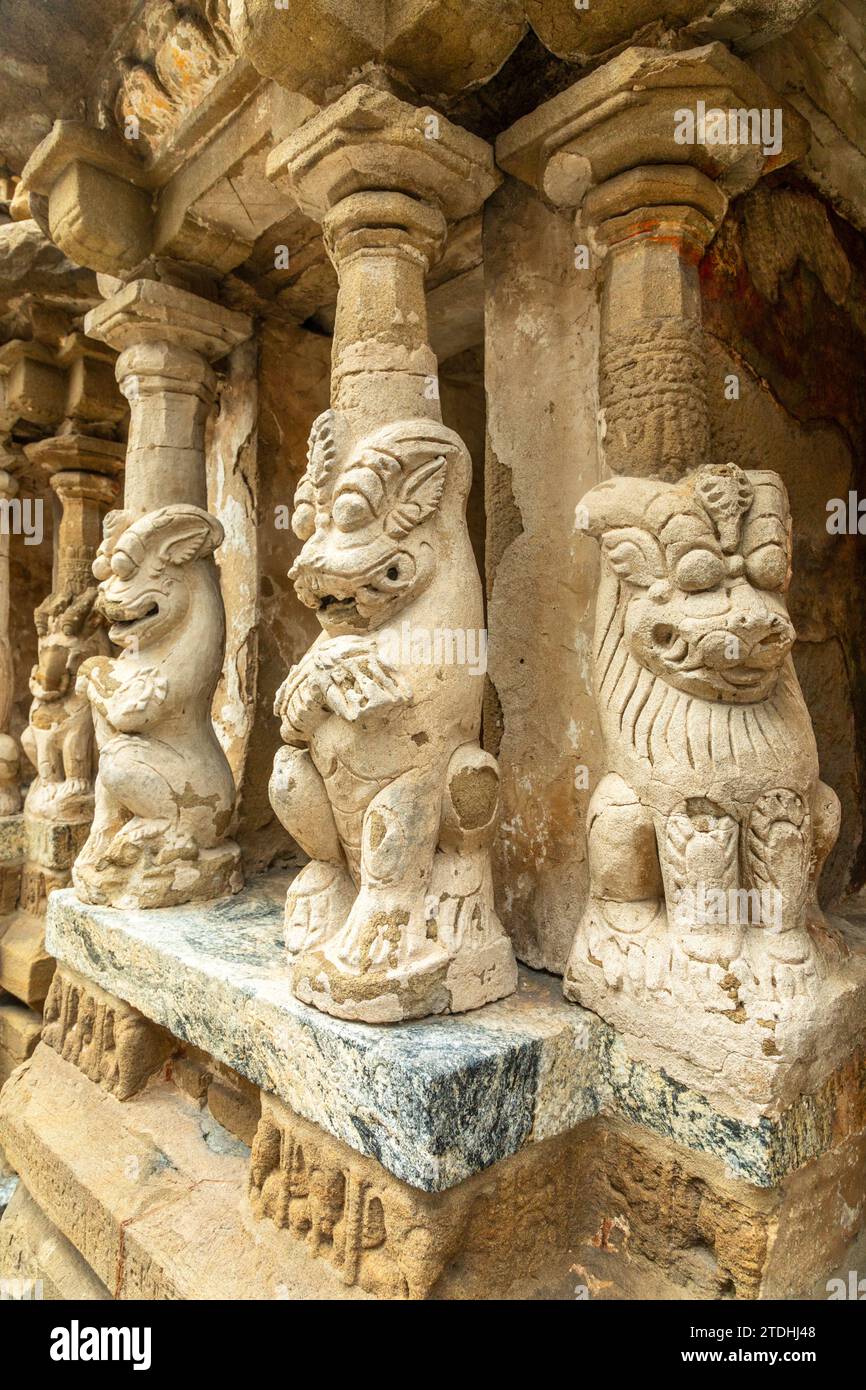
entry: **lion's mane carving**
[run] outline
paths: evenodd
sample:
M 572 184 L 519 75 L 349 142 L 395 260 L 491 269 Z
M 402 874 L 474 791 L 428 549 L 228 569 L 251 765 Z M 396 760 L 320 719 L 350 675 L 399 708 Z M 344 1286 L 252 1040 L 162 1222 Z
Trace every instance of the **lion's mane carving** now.
M 478 747 L 483 681 L 464 663 L 433 663 L 420 654 L 398 661 L 384 639 L 398 632 L 477 631 L 483 622 L 480 583 L 464 519 L 472 465 L 460 437 L 430 419 L 398 421 L 354 442 L 340 416 L 328 411 L 312 428 L 308 468 L 296 491 L 293 527 L 304 544 L 291 573 L 299 598 L 316 612 L 323 631 L 277 693 L 275 708 L 287 747 L 278 754 L 271 783 L 271 801 L 281 821 L 312 859 L 295 879 L 286 905 L 286 937 L 297 995 L 331 1012 L 376 1021 L 468 1008 L 507 994 L 515 985 L 514 958 L 493 907 L 489 854 L 499 805 L 496 761 Z
M 581 999 L 587 980 L 602 971 L 608 988 L 642 996 L 664 991 L 735 1015 L 747 997 L 779 1003 L 811 988 L 838 945 L 818 906 L 816 890 L 821 868 L 838 835 L 839 805 L 835 794 L 820 781 L 814 733 L 790 655 L 795 636 L 784 599 L 790 575 L 790 518 L 785 488 L 775 472 L 745 472 L 729 464 L 703 468 L 677 484 L 622 477 L 596 486 L 583 500 L 584 520 L 603 551 L 594 646 L 595 688 L 608 768 L 588 807 L 590 895 L 566 971 L 566 994 Z
M 73 868 L 73 884 L 83 900 L 117 906 L 165 906 L 217 895 L 239 886 L 238 847 L 224 837 L 233 813 L 234 787 L 231 772 L 211 723 L 211 703 L 220 673 L 224 647 L 224 621 L 213 554 L 224 536 L 219 521 L 194 505 L 172 505 L 133 520 L 123 513 L 110 513 L 93 569 L 100 584 L 98 604 L 110 624 L 108 637 L 121 651 L 117 658 L 97 657 L 82 664 L 77 687 L 91 702 L 100 756 L 92 831 Z

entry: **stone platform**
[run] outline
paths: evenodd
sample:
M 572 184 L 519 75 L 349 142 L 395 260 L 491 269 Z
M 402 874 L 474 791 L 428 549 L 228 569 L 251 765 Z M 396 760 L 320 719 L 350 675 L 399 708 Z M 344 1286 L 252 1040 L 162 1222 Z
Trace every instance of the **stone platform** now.
M 855 1049 L 819 1087 L 780 1113 L 747 1120 L 724 1113 L 681 1081 L 630 1056 L 624 1040 L 594 1015 L 564 1000 L 559 979 L 523 970 L 516 996 L 473 1013 L 383 1027 L 344 1022 L 299 1003 L 290 992 L 281 938 L 286 875 L 255 880 L 237 897 L 188 908 L 131 912 L 84 906 L 69 889 L 51 895 L 48 946 L 58 959 L 40 1042 L 0 1094 L 0 1144 L 20 1181 L 0 1231 L 0 1278 L 42 1279 L 51 1297 L 182 1299 L 796 1298 L 826 1295 L 826 1279 L 854 1256 L 866 1191 L 866 1067 Z
M 559 979 L 523 969 L 516 996 L 472 1013 L 404 1024 L 370 1026 L 331 1018 L 295 1000 L 289 987 L 282 941 L 282 913 L 287 877 L 278 874 L 257 879 L 236 897 L 180 909 L 120 911 L 83 905 L 70 889 L 51 895 L 46 943 L 53 956 L 186 1042 L 194 1045 L 357 1152 L 375 1159 L 390 1173 L 423 1192 L 442 1192 L 530 1146 L 569 1132 L 596 1115 L 618 1117 L 693 1153 L 718 1159 L 730 1175 L 757 1187 L 768 1188 L 861 1130 L 866 1122 L 866 1082 L 862 1049 L 853 1048 L 819 1087 L 778 1113 L 728 1113 L 670 1075 L 630 1056 L 622 1039 L 595 1015 L 564 1000 Z

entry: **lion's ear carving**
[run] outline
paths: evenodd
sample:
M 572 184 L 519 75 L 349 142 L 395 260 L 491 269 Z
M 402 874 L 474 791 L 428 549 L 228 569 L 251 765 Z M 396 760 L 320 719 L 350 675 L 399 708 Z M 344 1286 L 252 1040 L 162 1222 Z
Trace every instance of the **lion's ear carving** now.
M 215 519 L 203 513 L 199 516 L 176 517 L 159 542 L 158 557 L 162 563 L 180 566 L 213 553 L 223 538 L 222 526 Z
M 647 531 L 637 528 L 615 528 L 602 536 L 602 549 L 611 568 L 617 577 L 639 587 L 648 587 L 667 574 L 663 554 L 659 541 Z
M 389 511 L 385 520 L 384 529 L 388 535 L 395 538 L 403 536 L 434 513 L 440 502 L 446 479 L 446 458 L 441 455 L 411 473 L 401 483 L 396 503 Z

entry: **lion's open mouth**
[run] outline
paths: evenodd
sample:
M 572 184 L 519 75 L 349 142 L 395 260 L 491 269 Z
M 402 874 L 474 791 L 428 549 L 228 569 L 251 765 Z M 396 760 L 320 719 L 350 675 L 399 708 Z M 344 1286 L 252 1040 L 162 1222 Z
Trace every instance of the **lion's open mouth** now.
M 724 680 L 739 688 L 747 688 L 757 685 L 766 680 L 770 672 L 765 668 L 759 668 L 742 665 L 720 669 L 718 673 Z
M 360 579 L 352 579 L 305 569 L 295 575 L 295 588 L 301 601 L 317 611 L 321 619 L 331 626 L 349 626 L 364 629 L 408 587 L 409 576 L 402 577 L 396 566 L 389 566 L 382 573 Z
M 327 612 L 329 621 L 357 622 L 360 616 L 355 598 L 343 598 L 330 594 L 325 594 L 318 598 L 317 608 L 319 613 Z
M 134 634 L 159 614 L 159 605 L 156 601 L 149 603 L 143 611 L 137 612 L 129 616 L 122 616 L 130 610 L 105 604 L 106 614 L 111 624 L 108 635 L 110 640 L 116 645 L 123 645 L 130 635 Z

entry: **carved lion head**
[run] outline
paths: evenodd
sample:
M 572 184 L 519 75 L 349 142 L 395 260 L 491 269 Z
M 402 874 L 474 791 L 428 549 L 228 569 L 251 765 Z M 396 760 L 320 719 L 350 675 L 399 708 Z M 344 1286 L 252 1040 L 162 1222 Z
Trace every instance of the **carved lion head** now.
M 604 571 L 597 637 L 597 660 L 604 661 L 619 633 L 636 662 L 679 690 L 706 699 L 742 704 L 765 700 L 772 692 L 796 636 L 784 601 L 790 573 L 790 517 L 786 492 L 779 476 L 769 471 L 745 472 L 733 464 L 705 467 L 676 484 L 620 477 L 592 488 L 581 504 L 586 529 L 601 542 Z M 610 620 L 606 632 L 601 630 L 603 607 Z
M 123 512 L 112 512 L 105 518 L 103 539 L 93 565 L 93 573 L 100 582 L 98 605 L 111 625 L 108 634 L 111 641 L 122 648 L 154 642 L 180 625 L 192 601 L 192 571 L 193 563 L 211 556 L 223 539 L 223 528 L 217 519 L 196 506 L 177 504 L 150 512 L 134 521 Z
M 471 478 L 471 464 L 464 444 L 456 434 L 431 419 L 401 421 L 378 429 L 356 444 L 346 438 L 340 417 L 330 410 L 316 420 L 310 438 L 307 468 L 296 490 L 292 526 L 305 543 L 290 573 L 300 600 L 315 611 L 323 628 L 331 635 L 366 632 L 394 616 L 431 583 L 439 558 L 438 528 L 444 524 L 460 525 Z

